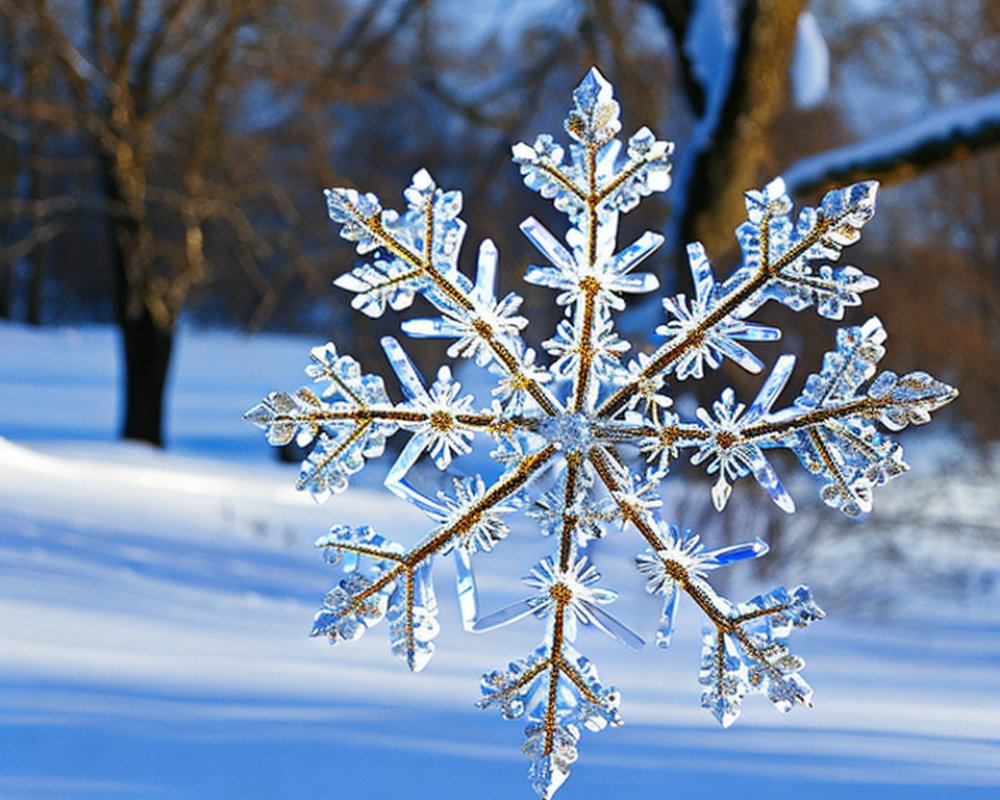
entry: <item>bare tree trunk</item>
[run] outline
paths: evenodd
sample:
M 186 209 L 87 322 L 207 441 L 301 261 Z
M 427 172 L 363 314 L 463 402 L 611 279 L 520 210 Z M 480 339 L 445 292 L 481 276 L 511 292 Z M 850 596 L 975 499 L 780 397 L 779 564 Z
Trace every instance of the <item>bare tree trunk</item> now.
M 159 447 L 163 446 L 163 418 L 164 396 L 174 336 L 173 320 L 163 320 L 161 315 L 155 315 L 133 279 L 133 261 L 142 257 L 139 252 L 143 223 L 139 216 L 124 211 L 110 214 L 109 226 L 116 316 L 121 335 L 124 360 L 124 402 L 121 431 L 122 438 L 146 442 Z M 111 160 L 103 156 L 100 160 L 105 195 L 108 209 L 128 208 Z
M 743 192 L 755 186 L 765 168 L 772 167 L 771 132 L 772 123 L 786 104 L 788 92 L 788 74 L 793 52 L 798 17 L 804 4 L 802 0 L 748 0 L 743 7 L 738 24 L 738 42 L 731 82 L 710 145 L 699 152 L 688 186 L 684 187 L 686 203 L 680 227 L 680 243 L 699 240 L 717 257 L 734 248 L 732 231 L 743 219 Z
M 157 323 L 145 305 L 138 316 L 131 316 L 118 320 L 122 335 L 125 369 L 125 406 L 122 427 L 122 438 L 147 442 L 159 447 L 163 445 L 163 407 L 165 388 L 174 336 L 173 327 L 165 328 Z
M 19 167 L 18 144 L 13 135 L 0 134 L 0 191 L 7 197 L 15 197 L 17 193 L 17 182 Z M 0 14 L 0 38 L 3 48 L 0 58 L 0 74 L 2 78 L 0 85 L 0 93 L 11 93 L 17 90 L 14 48 L 14 33 L 5 16 Z M 0 258 L 0 319 L 10 319 L 13 292 L 14 268 L 13 262 L 4 252 Z M 0 231 L 0 248 L 4 248 L 13 223 L 12 219 L 5 219 Z
M 12 220 L 7 219 L 0 229 L 0 319 L 11 320 L 14 291 L 15 269 L 15 261 L 7 250 L 8 239 L 14 226 Z M 11 197 L 15 194 L 17 175 L 17 149 L 15 143 L 0 137 L 0 185 L 7 184 L 9 179 Z M 3 190 L 8 191 L 5 185 Z
M 26 322 L 34 326 L 41 326 L 45 264 L 45 245 L 35 248 L 25 256 L 25 261 L 29 268 Z M 27 195 L 32 201 L 43 198 L 42 174 L 34 163 L 41 150 L 41 136 L 33 133 L 30 137 L 25 161 L 28 172 Z M 42 224 L 36 220 L 35 225 Z
M 30 271 L 28 279 L 28 298 L 26 316 L 29 325 L 41 326 L 44 273 L 44 252 L 42 247 L 36 247 L 24 257 Z M 27 173 L 27 198 L 32 201 L 43 198 L 43 176 L 37 165 L 37 161 L 42 151 L 45 134 L 44 126 L 37 124 L 31 127 L 27 139 L 24 157 L 24 168 Z M 47 67 L 41 63 L 31 65 L 25 74 L 25 96 L 29 103 L 34 99 L 40 82 L 47 82 Z M 42 221 L 35 219 L 32 224 L 40 225 Z
M 11 139 L 0 136 L 0 186 L 4 192 L 10 196 L 16 196 L 16 191 L 18 162 L 17 144 Z M 10 319 L 14 285 L 14 264 L 8 253 L 4 252 L 0 256 L 0 319 Z M 5 220 L 4 227 L 0 229 L 0 249 L 8 244 L 7 240 L 12 226 L 11 220 Z
M 163 446 L 163 415 L 165 391 L 175 331 L 172 321 L 165 324 L 154 315 L 146 303 L 135 303 L 131 298 L 135 288 L 130 285 L 127 272 L 128 259 L 127 244 L 123 247 L 122 239 L 131 235 L 128 222 L 117 224 L 113 252 L 117 321 L 121 332 L 124 361 L 124 403 L 121 432 L 122 438 L 147 442 L 159 447 Z
M 25 259 L 30 266 L 30 273 L 28 289 L 27 307 L 25 321 L 31 326 L 42 326 L 42 316 L 44 277 L 44 253 L 37 250 Z
M 9 320 L 11 312 L 12 288 L 13 283 L 12 278 L 13 269 L 11 263 L 0 262 L 0 320 Z

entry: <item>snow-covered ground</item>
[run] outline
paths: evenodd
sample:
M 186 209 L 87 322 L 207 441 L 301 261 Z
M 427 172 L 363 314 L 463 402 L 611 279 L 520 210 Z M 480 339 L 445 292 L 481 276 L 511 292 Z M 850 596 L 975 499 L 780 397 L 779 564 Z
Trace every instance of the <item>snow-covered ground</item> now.
M 334 521 L 371 524 L 392 537 L 411 542 L 425 529 L 424 517 L 379 489 L 376 463 L 352 490 L 321 507 L 292 490 L 297 468 L 278 464 L 241 414 L 271 388 L 299 386 L 308 339 L 184 331 L 178 345 L 166 453 L 114 441 L 118 343 L 108 328 L 39 331 L 0 325 L 0 798 L 463 798 L 529 798 L 519 726 L 474 709 L 479 674 L 527 651 L 542 632 L 530 621 L 480 637 L 462 632 L 448 587 L 448 564 L 438 574 L 443 629 L 432 664 L 416 677 L 389 655 L 382 628 L 337 649 L 306 637 L 317 602 L 335 577 L 310 544 Z M 698 620 L 689 606 L 670 651 L 633 654 L 586 630 L 579 643 L 624 695 L 625 728 L 583 735 L 580 760 L 558 798 L 714 798 L 722 796 L 785 798 L 983 798 L 1000 796 L 1000 613 L 987 609 L 970 616 L 956 600 L 944 605 L 907 605 L 890 621 L 855 622 L 840 613 L 794 637 L 816 695 L 816 707 L 781 718 L 763 698 L 750 698 L 740 722 L 723 732 L 698 704 Z M 637 544 L 626 535 L 605 543 L 597 559 L 612 585 L 624 592 L 621 615 L 650 635 L 659 612 L 629 564 Z M 482 587 L 498 604 L 519 594 L 517 580 L 541 550 L 535 536 L 518 530 L 487 561 Z M 988 483 L 964 502 L 996 501 Z M 947 478 L 937 475 L 933 489 L 947 497 Z M 848 557 L 865 570 L 863 547 Z

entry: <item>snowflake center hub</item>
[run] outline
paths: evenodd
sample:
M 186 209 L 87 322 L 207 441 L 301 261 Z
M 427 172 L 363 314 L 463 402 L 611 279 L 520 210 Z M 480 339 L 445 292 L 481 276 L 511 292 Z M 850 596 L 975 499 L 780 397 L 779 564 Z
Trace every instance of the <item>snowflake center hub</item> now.
M 552 416 L 542 423 L 540 432 L 554 445 L 568 453 L 588 450 L 593 443 L 592 420 L 585 414 L 579 413 Z

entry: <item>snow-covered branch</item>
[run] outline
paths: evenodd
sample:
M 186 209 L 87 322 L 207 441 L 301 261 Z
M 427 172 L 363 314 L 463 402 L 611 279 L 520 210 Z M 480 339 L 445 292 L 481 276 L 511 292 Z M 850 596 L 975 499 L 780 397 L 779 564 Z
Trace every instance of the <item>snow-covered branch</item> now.
M 837 183 L 854 179 L 861 175 L 888 183 L 907 177 L 916 168 L 932 166 L 972 151 L 1000 143 L 1000 90 L 982 98 L 942 109 L 924 116 L 909 125 L 866 140 L 808 157 L 792 165 L 783 176 L 789 191 L 798 194 Z

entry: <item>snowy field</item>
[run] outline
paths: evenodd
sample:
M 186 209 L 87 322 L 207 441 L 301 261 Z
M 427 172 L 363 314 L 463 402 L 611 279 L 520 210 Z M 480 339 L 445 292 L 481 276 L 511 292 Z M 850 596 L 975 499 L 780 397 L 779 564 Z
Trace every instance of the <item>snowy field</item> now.
M 527 651 L 542 631 L 529 621 L 479 638 L 461 631 L 446 562 L 438 575 L 442 625 L 437 654 L 423 674 L 412 676 L 389 653 L 381 626 L 357 642 L 335 648 L 306 637 L 320 597 L 335 578 L 311 544 L 332 522 L 369 523 L 390 537 L 413 542 L 426 527 L 423 516 L 378 489 L 378 463 L 347 493 L 320 507 L 292 490 L 297 468 L 276 463 L 258 432 L 239 418 L 269 389 L 297 387 L 310 341 L 287 337 L 183 332 L 178 343 L 166 452 L 116 442 L 117 343 L 110 328 L 39 331 L 0 325 L 0 798 L 380 798 L 505 800 L 530 797 L 520 726 L 474 708 L 479 674 Z M 742 718 L 726 732 L 698 705 L 698 621 L 692 607 L 682 608 L 679 631 L 670 652 L 630 653 L 585 630 L 580 645 L 624 695 L 625 727 L 582 737 L 580 760 L 558 798 L 576 798 L 1000 798 L 1000 616 L 994 603 L 971 614 L 957 599 L 938 604 L 917 584 L 923 603 L 902 604 L 890 623 L 868 616 L 862 624 L 841 613 L 793 637 L 816 693 L 816 708 L 781 717 L 762 697 L 749 698 Z M 611 584 L 628 596 L 620 615 L 650 637 L 659 611 L 629 564 L 638 544 L 626 535 L 604 543 L 598 559 Z M 529 531 L 518 531 L 491 556 L 482 582 L 489 602 L 501 603 L 520 594 L 517 579 L 541 550 Z M 948 497 L 947 477 L 911 475 L 914 487 Z M 979 503 L 995 503 L 997 493 L 988 482 L 979 488 Z M 888 509 L 920 501 L 904 492 L 885 502 Z M 819 504 L 800 491 L 801 505 Z M 866 570 L 862 553 L 850 562 Z

